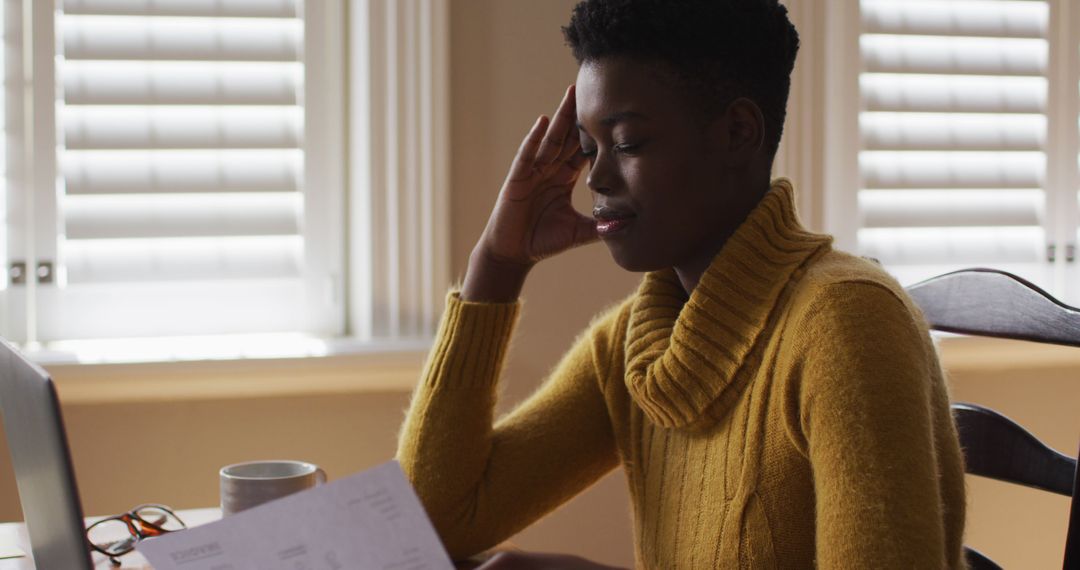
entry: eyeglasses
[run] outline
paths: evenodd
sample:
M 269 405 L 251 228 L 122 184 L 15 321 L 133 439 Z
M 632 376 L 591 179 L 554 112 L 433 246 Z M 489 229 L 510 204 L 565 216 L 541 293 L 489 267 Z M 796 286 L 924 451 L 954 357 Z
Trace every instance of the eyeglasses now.
M 107 556 L 114 565 L 122 564 L 117 558 L 133 551 L 137 542 L 146 538 L 150 538 L 187 528 L 184 522 L 168 507 L 155 504 L 140 505 L 125 513 L 101 519 L 87 528 L 86 533 L 90 548 Z

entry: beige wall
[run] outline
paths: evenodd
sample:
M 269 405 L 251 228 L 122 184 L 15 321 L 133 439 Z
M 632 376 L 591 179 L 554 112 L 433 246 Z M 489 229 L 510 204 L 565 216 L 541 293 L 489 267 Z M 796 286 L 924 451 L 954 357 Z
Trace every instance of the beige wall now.
M 982 366 L 974 363 L 961 369 L 958 361 L 950 377 L 953 400 L 978 403 L 999 411 L 1019 423 L 1048 445 L 1075 458 L 1080 440 L 1080 363 L 1074 353 L 1079 349 L 1054 347 L 1052 351 L 1025 343 L 1006 341 L 994 341 L 982 347 L 983 359 L 989 359 L 993 353 L 1025 347 L 1026 354 L 1009 363 Z M 968 476 L 968 505 L 967 543 L 977 548 L 1006 568 L 1061 568 L 1068 517 L 1069 499 L 1058 495 L 981 478 Z M 950 353 L 945 352 L 945 363 L 949 365 Z M 1059 357 L 1065 361 L 1054 362 Z
M 289 457 L 316 461 L 337 477 L 390 459 L 407 395 L 400 392 L 362 394 L 345 391 L 301 397 L 191 399 L 150 403 L 84 403 L 64 407 L 86 512 L 100 514 L 120 511 L 140 502 L 159 501 L 181 508 L 211 505 L 217 501 L 216 468 L 226 463 L 254 458 Z M 576 71 L 559 33 L 573 0 L 453 0 L 451 4 L 452 142 L 452 264 L 459 278 L 519 139 L 539 113 L 549 113 Z M 595 312 L 631 291 L 637 279 L 614 267 L 602 246 L 594 245 L 542 263 L 530 278 L 525 291 L 525 310 L 503 382 L 503 410 L 533 389 Z M 1075 453 L 1080 424 L 1075 404 L 1080 398 L 1075 365 L 1046 369 L 970 370 L 954 374 L 954 393 L 958 398 L 989 403 L 1031 426 L 1035 433 L 1060 449 Z M 1032 492 L 1009 495 L 992 484 L 972 483 L 974 508 L 968 541 L 998 557 L 1007 567 L 1052 567 L 1063 540 L 1064 501 Z M 628 505 L 621 473 L 615 473 L 589 491 L 520 536 L 516 542 L 526 548 L 580 553 L 602 562 L 632 564 Z M 21 518 L 6 451 L 0 453 L 0 521 Z M 1052 551 L 1041 560 L 1032 553 L 1046 546 Z M 78 381 L 78 374 L 65 373 L 64 382 Z

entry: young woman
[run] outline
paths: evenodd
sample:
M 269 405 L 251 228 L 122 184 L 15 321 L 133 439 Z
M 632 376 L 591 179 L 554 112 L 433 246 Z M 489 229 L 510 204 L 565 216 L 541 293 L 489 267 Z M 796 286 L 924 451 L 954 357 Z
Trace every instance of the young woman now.
M 945 384 L 925 323 L 897 283 L 872 262 L 831 249 L 831 238 L 804 230 L 796 218 L 791 182 L 770 179 L 799 38 L 777 0 L 585 0 L 575 8 L 565 34 L 581 69 L 552 119 L 538 118 L 517 153 L 484 232 L 473 250 L 462 289 L 450 293 L 441 327 L 400 437 L 399 458 L 453 558 L 467 557 L 502 542 L 620 465 L 626 473 L 633 504 L 637 566 L 647 568 L 962 568 L 963 468 Z M 595 319 L 537 393 L 493 426 L 496 383 L 519 309 L 518 296 L 529 270 L 543 259 L 600 238 L 623 269 L 646 272 L 637 293 Z M 599 566 L 571 557 L 518 554 L 491 567 L 586 568 Z M 586 164 L 595 207 L 590 218 L 571 208 L 570 192 Z

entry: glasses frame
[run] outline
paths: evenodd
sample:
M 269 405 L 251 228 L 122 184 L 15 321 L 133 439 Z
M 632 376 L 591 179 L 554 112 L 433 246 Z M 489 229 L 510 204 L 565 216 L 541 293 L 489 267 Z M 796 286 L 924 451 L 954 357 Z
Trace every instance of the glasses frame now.
M 85 533 L 87 542 L 91 549 L 106 556 L 113 565 L 120 566 L 119 557 L 126 555 L 135 550 L 135 545 L 143 539 L 157 537 L 174 531 L 168 530 L 153 522 L 149 521 L 138 515 L 138 511 L 149 508 L 161 510 L 176 520 L 182 528 L 176 530 L 184 530 L 188 527 L 177 514 L 169 507 L 159 504 L 141 504 L 124 513 L 103 518 L 88 526 Z M 125 524 L 131 536 L 135 538 L 131 545 L 122 552 L 112 553 L 90 540 L 90 533 L 92 529 L 104 523 L 112 521 L 119 521 Z

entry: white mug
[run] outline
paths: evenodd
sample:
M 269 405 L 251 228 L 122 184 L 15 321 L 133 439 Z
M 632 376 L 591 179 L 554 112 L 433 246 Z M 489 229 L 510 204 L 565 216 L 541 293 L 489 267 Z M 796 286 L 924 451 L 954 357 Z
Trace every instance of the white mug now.
M 284 460 L 270 460 L 239 463 L 226 466 L 219 471 L 221 508 L 223 516 L 228 516 L 273 500 L 325 483 L 327 479 L 325 471 L 314 464 L 300 461 Z

